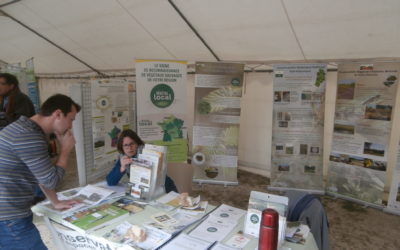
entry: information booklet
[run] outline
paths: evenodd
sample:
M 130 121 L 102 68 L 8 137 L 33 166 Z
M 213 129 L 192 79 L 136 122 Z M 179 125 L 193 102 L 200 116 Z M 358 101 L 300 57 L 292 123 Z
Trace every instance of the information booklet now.
M 130 166 L 130 193 L 132 197 L 146 201 L 150 201 L 156 198 L 165 193 L 165 189 L 164 187 L 166 172 L 165 159 L 166 151 L 166 147 L 146 144 L 143 150 L 138 156 L 138 158 L 133 161 Z
M 110 224 L 128 217 L 129 213 L 128 211 L 119 207 L 115 206 L 111 204 L 104 204 L 96 206 L 77 211 L 69 215 L 65 216 L 62 220 L 64 225 L 71 228 L 83 233 L 93 231 L 104 227 Z
M 255 191 L 251 191 L 248 208 L 245 224 L 244 232 L 258 238 L 259 236 L 260 226 L 262 211 L 267 208 L 275 209 L 279 214 L 279 243 L 277 244 L 282 244 L 285 238 L 286 221 L 286 217 L 288 206 L 288 197 L 259 192 Z

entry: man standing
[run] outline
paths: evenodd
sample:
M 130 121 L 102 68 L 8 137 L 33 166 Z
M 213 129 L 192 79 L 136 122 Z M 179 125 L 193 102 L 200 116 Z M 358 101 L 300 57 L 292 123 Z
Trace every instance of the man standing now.
M 20 91 L 18 79 L 14 75 L 7 73 L 0 73 L 0 130 L 9 124 L 16 120 L 22 115 L 29 117 L 33 116 L 35 113 L 34 107 L 29 97 Z
M 56 209 L 70 208 L 76 202 L 72 200 L 62 201 L 58 200 L 55 190 L 56 186 L 64 175 L 67 164 L 69 154 L 74 146 L 75 141 L 71 131 L 73 121 L 80 108 L 71 98 L 60 94 L 51 97 L 44 102 L 39 113 L 30 118 L 23 116 L 0 131 L 0 249 L 47 249 L 43 242 L 37 229 L 32 222 L 32 214 L 30 207 L 33 197 L 34 188 L 38 184 Z M 48 146 L 45 135 L 55 134 L 60 145 L 60 154 L 55 166 L 51 163 L 48 153 Z

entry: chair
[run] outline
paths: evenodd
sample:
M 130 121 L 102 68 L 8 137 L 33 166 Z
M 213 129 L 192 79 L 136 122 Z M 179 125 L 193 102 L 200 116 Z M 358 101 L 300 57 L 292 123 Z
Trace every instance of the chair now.
M 191 164 L 183 163 L 168 163 L 167 171 L 167 175 L 173 179 L 177 188 L 180 193 L 186 192 L 190 194 L 192 193 L 192 187 L 193 167 Z
M 300 191 L 287 191 L 286 195 L 289 199 L 287 221 L 300 221 L 308 225 L 310 230 L 314 237 L 318 247 L 321 250 L 329 250 L 328 226 L 328 220 L 323 206 L 318 198 L 313 195 Z

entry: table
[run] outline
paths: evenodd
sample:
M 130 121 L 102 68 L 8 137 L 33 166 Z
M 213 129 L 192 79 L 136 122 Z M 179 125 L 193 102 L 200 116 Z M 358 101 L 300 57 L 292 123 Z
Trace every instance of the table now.
M 82 234 L 73 230 L 64 228 L 60 225 L 53 224 L 55 223 L 61 223 L 62 218 L 59 214 L 48 211 L 37 206 L 33 206 L 32 211 L 39 216 L 43 216 L 46 224 L 52 234 L 54 242 L 59 250 L 76 249 L 128 249 L 126 248 L 119 248 L 113 243 L 101 237 L 103 235 L 117 225 L 121 223 L 121 220 L 89 234 Z M 131 215 L 124 220 L 133 224 L 140 225 L 150 220 L 150 216 L 156 213 L 165 212 L 166 211 L 147 205 L 143 211 Z M 319 250 L 311 233 L 308 234 L 305 245 L 296 244 L 284 241 L 283 249 L 304 250 L 302 249 Z M 244 226 L 245 216 L 243 216 L 237 225 L 227 237 L 221 242 L 224 243 L 240 231 L 243 231 Z M 248 235 L 245 236 L 251 239 L 249 243 L 247 243 L 244 249 L 248 249 L 255 250 L 258 244 L 258 239 Z M 196 223 L 196 224 L 183 231 L 188 233 L 201 223 Z M 208 213 L 216 207 L 208 204 L 207 211 Z

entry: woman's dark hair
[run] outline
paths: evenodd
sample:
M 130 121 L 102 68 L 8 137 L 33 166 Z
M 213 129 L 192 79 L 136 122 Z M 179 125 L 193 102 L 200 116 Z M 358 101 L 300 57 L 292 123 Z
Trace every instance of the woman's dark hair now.
M 8 103 L 6 109 L 6 111 L 7 115 L 11 117 L 14 116 L 15 102 L 15 96 L 20 93 L 19 84 L 19 82 L 16 76 L 13 75 L 8 73 L 0 73 L 0 78 L 4 78 L 5 80 L 5 84 L 14 86 L 12 90 L 7 94 L 8 98 Z M 3 100 L 4 96 L 3 96 L 1 97 L 0 98 L 0 102 Z
M 127 129 L 127 130 L 122 131 L 118 138 L 117 147 L 118 151 L 122 154 L 124 153 L 123 148 L 123 139 L 126 137 L 128 137 L 135 141 L 135 143 L 139 146 L 144 145 L 144 143 L 140 137 L 132 130 L 131 129 Z
M 42 105 L 40 109 L 39 114 L 43 116 L 50 116 L 55 110 L 60 109 L 65 116 L 70 112 L 71 112 L 72 106 L 74 106 L 76 110 L 77 114 L 80 110 L 82 108 L 69 97 L 65 95 L 61 94 L 55 94 L 47 99 Z
M 0 78 L 4 78 L 5 79 L 5 83 L 8 85 L 13 85 L 18 88 L 19 86 L 19 82 L 16 76 L 13 75 L 8 73 L 0 73 Z

